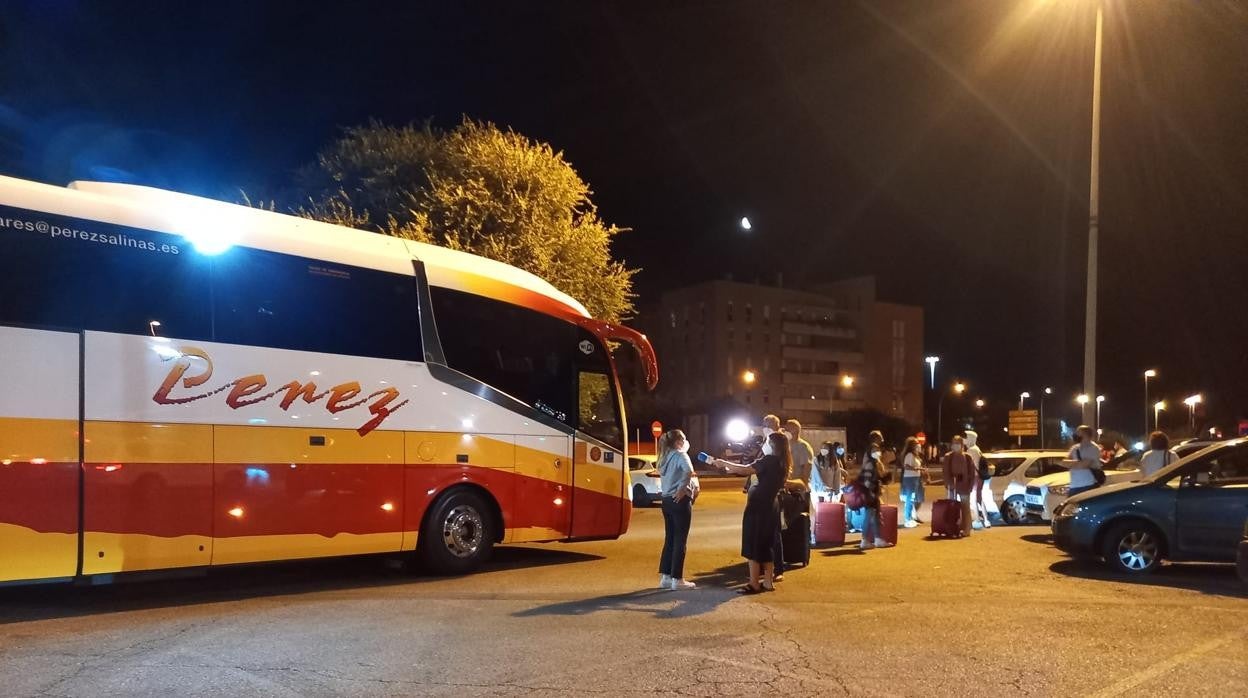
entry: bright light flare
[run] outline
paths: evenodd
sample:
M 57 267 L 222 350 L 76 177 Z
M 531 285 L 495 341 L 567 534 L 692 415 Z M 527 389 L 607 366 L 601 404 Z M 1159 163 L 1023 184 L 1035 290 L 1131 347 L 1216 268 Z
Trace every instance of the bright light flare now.
M 750 426 L 742 419 L 732 419 L 727 424 L 725 430 L 726 437 L 732 442 L 742 442 L 750 436 Z
M 242 518 L 244 515 L 244 509 L 241 507 L 235 507 L 227 511 L 229 515 L 235 518 Z
M 752 224 L 749 218 L 744 215 L 740 220 L 739 224 L 742 229 L 746 231 L 752 230 Z

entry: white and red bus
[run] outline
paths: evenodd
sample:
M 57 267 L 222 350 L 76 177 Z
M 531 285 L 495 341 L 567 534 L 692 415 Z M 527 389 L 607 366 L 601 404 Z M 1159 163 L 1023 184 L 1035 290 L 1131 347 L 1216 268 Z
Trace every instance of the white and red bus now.
M 487 558 L 495 543 L 616 538 L 626 531 L 630 515 L 624 415 L 608 341 L 624 341 L 636 348 L 652 388 L 658 377 L 655 357 L 647 338 L 625 327 L 592 319 L 580 304 L 533 274 L 467 253 L 177 193 L 130 185 L 78 182 L 65 188 L 0 177 L 0 583 L 92 578 L 135 572 L 329 556 L 413 551 L 431 571 L 467 572 Z

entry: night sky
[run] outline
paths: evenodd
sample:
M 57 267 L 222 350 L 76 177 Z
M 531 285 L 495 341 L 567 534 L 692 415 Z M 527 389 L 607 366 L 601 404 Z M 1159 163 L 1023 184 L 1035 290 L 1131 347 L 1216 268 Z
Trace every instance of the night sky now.
M 227 199 L 276 191 L 342 127 L 375 118 L 394 123 L 425 120 L 451 128 L 462 114 L 508 126 L 561 149 L 593 188 L 603 217 L 631 230 L 617 244 L 616 254 L 644 270 L 637 281 L 642 308 L 666 288 L 723 276 L 792 284 L 864 274 L 879 276 L 882 297 L 927 308 L 927 350 L 942 355 L 941 377 L 960 377 L 1002 409 L 1022 391 L 1053 385 L 1065 404 L 1081 381 L 1094 4 L 1093 0 L 850 2 L 203 3 L 147 3 L 2 0 L 0 16 L 0 173 L 59 184 L 81 178 L 136 182 Z M 1232 0 L 1106 0 L 1099 369 L 1107 425 L 1138 430 L 1143 415 L 1142 370 L 1159 369 L 1152 393 L 1173 400 L 1203 390 L 1213 418 L 1226 428 L 1248 413 L 1248 272 L 1248 5 Z M 736 226 L 743 214 L 755 223 L 748 235 Z

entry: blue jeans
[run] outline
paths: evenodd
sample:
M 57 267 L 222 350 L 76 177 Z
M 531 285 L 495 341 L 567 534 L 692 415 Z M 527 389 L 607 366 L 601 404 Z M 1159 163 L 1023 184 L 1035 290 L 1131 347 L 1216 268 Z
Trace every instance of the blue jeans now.
M 915 520 L 918 504 L 923 501 L 921 495 L 923 485 L 920 477 L 903 477 L 901 487 L 901 497 L 904 503 L 903 522 L 908 521 Z
M 866 513 L 863 532 L 862 533 L 862 541 L 872 545 L 879 536 L 881 526 L 879 512 L 879 508 L 865 508 Z
M 678 502 L 669 497 L 663 497 L 661 504 L 664 519 L 665 537 L 660 561 L 659 572 L 678 579 L 682 579 L 687 546 L 687 540 L 691 525 L 692 501 L 688 496 Z

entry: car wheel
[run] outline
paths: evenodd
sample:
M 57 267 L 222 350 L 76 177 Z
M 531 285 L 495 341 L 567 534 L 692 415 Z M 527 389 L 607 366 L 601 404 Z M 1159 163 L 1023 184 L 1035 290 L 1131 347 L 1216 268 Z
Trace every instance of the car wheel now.
M 633 506 L 636 508 L 642 508 L 650 505 L 650 499 L 648 494 L 642 484 L 636 484 L 633 488 Z
M 1155 528 L 1145 523 L 1132 521 L 1118 524 L 1111 528 L 1104 540 L 1102 553 L 1106 562 L 1117 571 L 1132 574 L 1147 574 L 1155 571 L 1160 565 L 1163 553 L 1162 540 Z
M 1014 496 L 1005 502 L 1001 511 L 1004 522 L 1012 525 L 1024 523 L 1029 517 L 1024 499 L 1020 496 Z
M 435 574 L 462 574 L 477 568 L 490 557 L 495 540 L 493 517 L 490 509 L 479 495 L 469 490 L 460 489 L 447 492 L 434 503 L 422 529 L 418 544 L 418 553 L 424 567 Z

